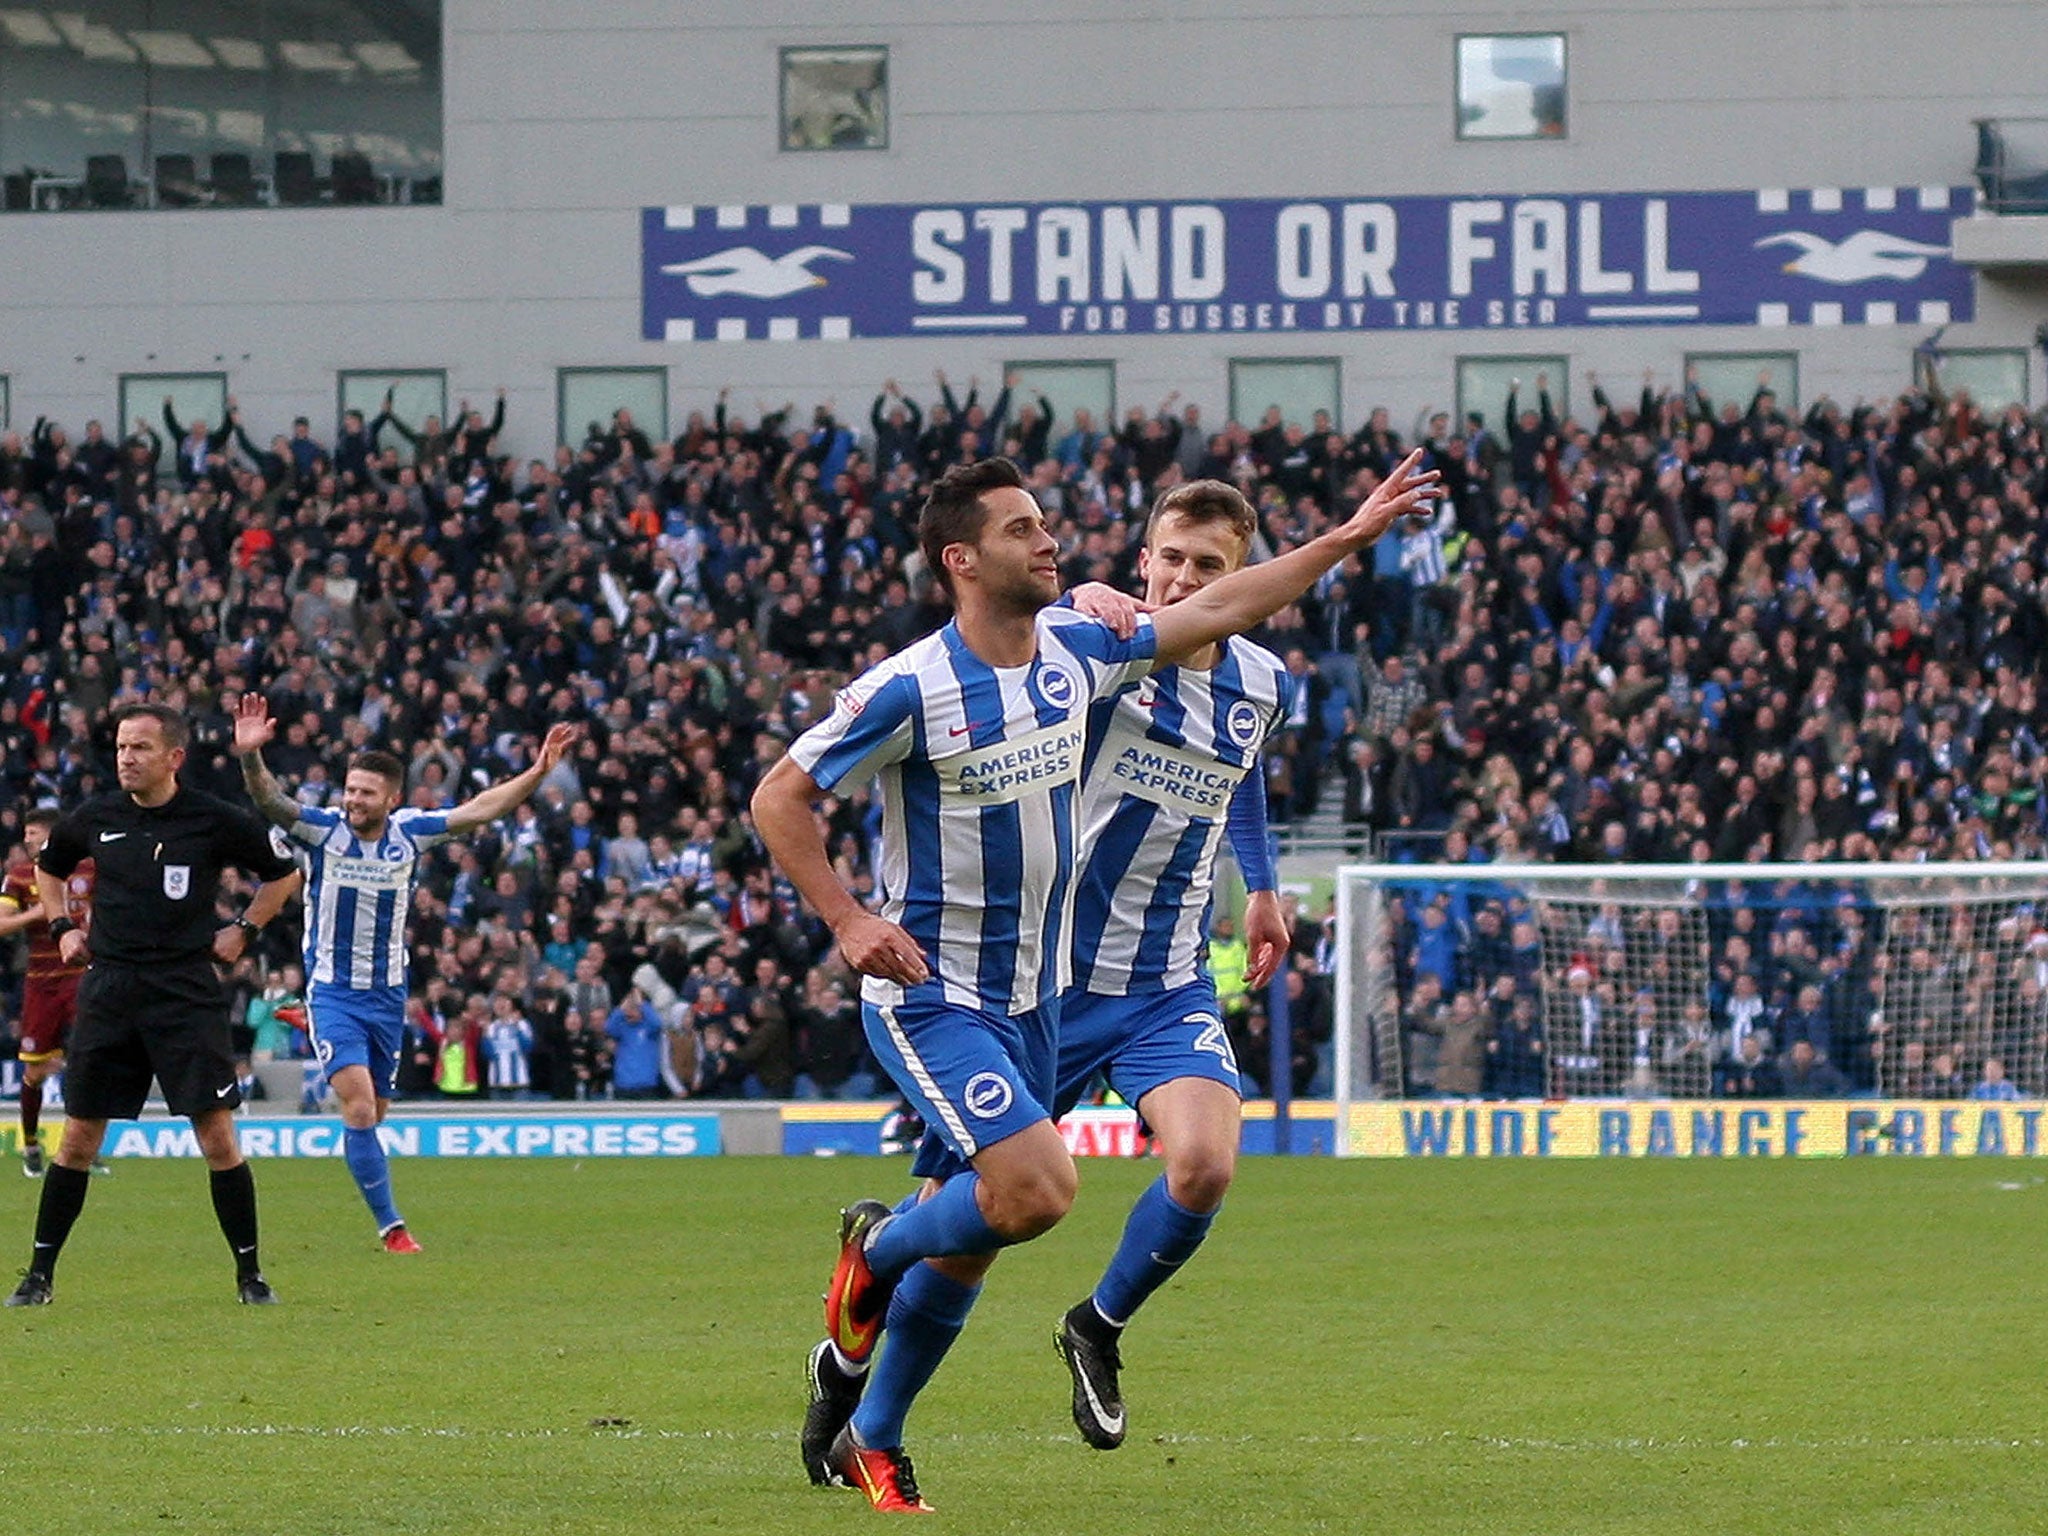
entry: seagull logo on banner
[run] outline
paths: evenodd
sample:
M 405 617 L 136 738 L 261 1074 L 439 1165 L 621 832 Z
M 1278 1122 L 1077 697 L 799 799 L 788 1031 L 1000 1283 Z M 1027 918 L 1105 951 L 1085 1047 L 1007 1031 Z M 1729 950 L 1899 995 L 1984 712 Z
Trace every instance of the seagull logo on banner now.
M 752 246 L 739 246 L 684 262 L 663 265 L 663 273 L 683 276 L 692 294 L 706 298 L 735 294 L 760 299 L 781 298 L 809 287 L 824 286 L 828 280 L 807 270 L 811 262 L 824 258 L 848 262 L 855 258 L 850 252 L 823 245 L 805 245 L 773 259 Z
M 1880 279 L 1910 281 L 1921 276 L 1931 257 L 1948 254 L 1947 246 L 1922 243 L 1879 230 L 1861 230 L 1837 243 L 1804 231 L 1786 231 L 1755 241 L 1756 248 L 1784 245 L 1796 246 L 1801 253 L 1785 264 L 1781 270 L 1832 284 L 1845 285 Z

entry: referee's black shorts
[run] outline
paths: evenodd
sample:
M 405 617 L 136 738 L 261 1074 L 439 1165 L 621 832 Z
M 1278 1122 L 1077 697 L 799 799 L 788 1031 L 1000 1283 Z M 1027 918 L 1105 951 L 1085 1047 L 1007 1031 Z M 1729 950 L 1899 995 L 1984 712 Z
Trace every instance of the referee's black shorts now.
M 65 1112 L 84 1120 L 132 1119 L 142 1111 L 154 1076 L 172 1113 L 190 1117 L 215 1109 L 234 1109 L 242 1102 L 230 1043 L 227 993 L 210 958 L 194 963 L 146 969 L 94 963 L 82 979 L 64 1075 Z

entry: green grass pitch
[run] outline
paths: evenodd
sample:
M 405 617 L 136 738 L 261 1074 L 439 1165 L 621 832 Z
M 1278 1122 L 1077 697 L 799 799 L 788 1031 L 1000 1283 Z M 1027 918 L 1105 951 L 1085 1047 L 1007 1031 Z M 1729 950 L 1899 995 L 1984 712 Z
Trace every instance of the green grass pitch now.
M 1126 1346 L 1131 1441 L 1117 1454 L 1090 1453 L 1073 1435 L 1051 1323 L 1092 1281 L 1149 1167 L 1091 1162 L 1069 1223 L 1001 1264 L 963 1341 L 911 1419 L 909 1441 L 927 1494 L 951 1528 L 983 1533 L 1136 1532 L 1976 1532 L 2041 1530 L 2048 1469 L 2048 1319 L 2040 1261 L 2048 1187 L 2023 1165 L 1971 1163 L 1347 1163 L 1250 1160 L 1211 1243 L 1133 1329 Z M 711 1159 L 685 1162 L 417 1162 L 398 1166 L 399 1194 L 429 1252 L 412 1261 L 379 1252 L 340 1162 L 261 1165 L 266 1268 L 286 1305 L 239 1309 L 198 1164 L 129 1164 L 95 1182 L 48 1310 L 0 1312 L 0 1479 L 12 1528 L 103 1533 L 824 1532 L 875 1521 L 855 1493 L 809 1489 L 795 1459 L 803 1352 L 816 1336 L 838 1202 L 906 1187 L 900 1161 Z M 0 1239 L 26 1254 L 37 1186 L 12 1176 L 0 1188 Z

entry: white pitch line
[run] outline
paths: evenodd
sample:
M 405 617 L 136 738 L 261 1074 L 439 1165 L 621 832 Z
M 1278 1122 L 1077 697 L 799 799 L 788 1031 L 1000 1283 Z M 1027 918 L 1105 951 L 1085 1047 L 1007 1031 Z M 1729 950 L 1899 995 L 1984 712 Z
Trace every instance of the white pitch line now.
M 1417 1450 L 1461 1447 L 1514 1453 L 1609 1454 L 1783 1451 L 1930 1451 L 2002 1452 L 2048 1450 L 2048 1436 L 1747 1436 L 1743 1437 L 1651 1436 L 1572 1439 L 1445 1433 L 1402 1435 L 1373 1434 L 1260 1436 L 1163 1433 L 1145 1438 L 1162 1446 L 1340 1446 Z M 687 1430 L 598 1425 L 583 1427 L 500 1429 L 422 1425 L 72 1425 L 18 1425 L 14 1437 L 94 1437 L 355 1439 L 402 1438 L 515 1441 L 647 1439 L 651 1440 L 777 1444 L 796 1438 L 788 1431 Z M 927 1444 L 1070 1443 L 1072 1435 L 990 1431 L 978 1433 L 951 1432 L 918 1437 Z

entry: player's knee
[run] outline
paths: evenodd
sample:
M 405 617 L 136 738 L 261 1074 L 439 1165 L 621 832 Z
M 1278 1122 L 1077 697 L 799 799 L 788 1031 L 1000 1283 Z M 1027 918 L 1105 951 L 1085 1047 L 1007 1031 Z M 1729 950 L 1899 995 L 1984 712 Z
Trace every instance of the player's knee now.
M 377 1101 L 368 1097 L 348 1096 L 341 1100 L 341 1117 L 346 1128 L 359 1130 L 374 1128 L 382 1118 Z
M 105 1131 L 106 1121 L 88 1120 L 73 1116 L 66 1119 L 60 1140 L 57 1161 L 64 1166 L 79 1169 L 89 1168 L 100 1153 Z
M 1010 1242 L 1026 1241 L 1052 1229 L 1071 1209 L 1078 1187 L 1078 1176 L 1070 1158 L 1033 1169 L 1028 1173 L 1007 1181 L 997 1193 L 996 1209 L 988 1217 L 990 1226 Z
M 1236 1156 L 1234 1148 L 1221 1144 L 1205 1145 L 1197 1143 L 1178 1155 L 1170 1154 L 1167 1159 L 1168 1190 L 1175 1202 L 1186 1209 L 1200 1213 L 1212 1212 L 1221 1206 L 1234 1176 Z

